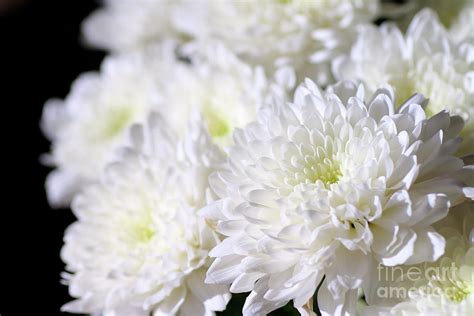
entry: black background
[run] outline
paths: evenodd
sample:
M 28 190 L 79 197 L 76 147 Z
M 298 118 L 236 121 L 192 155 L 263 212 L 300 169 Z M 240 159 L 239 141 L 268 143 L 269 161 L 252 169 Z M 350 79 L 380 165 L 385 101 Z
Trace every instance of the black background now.
M 104 53 L 87 49 L 80 42 L 80 23 L 97 5 L 93 0 L 31 0 L 20 3 L 0 15 L 0 75 L 2 79 L 0 87 L 1 165 L 1 239 L 1 275 L 0 312 L 2 316 L 35 314 L 42 315 L 59 315 L 60 306 L 70 300 L 66 287 L 60 284 L 60 273 L 64 267 L 59 257 L 64 229 L 75 219 L 69 210 L 51 210 L 46 201 L 44 189 L 44 180 L 49 170 L 41 165 L 38 160 L 40 154 L 48 151 L 49 145 L 40 132 L 39 121 L 44 102 L 51 97 L 65 97 L 69 90 L 71 82 L 83 71 L 98 69 Z

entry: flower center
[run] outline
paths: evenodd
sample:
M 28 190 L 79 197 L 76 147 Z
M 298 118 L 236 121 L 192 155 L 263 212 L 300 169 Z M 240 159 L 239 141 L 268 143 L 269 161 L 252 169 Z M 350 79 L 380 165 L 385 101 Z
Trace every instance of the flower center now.
M 327 158 L 325 158 L 320 161 L 317 161 L 308 165 L 304 170 L 307 175 L 307 179 L 311 182 L 315 183 L 321 181 L 327 188 L 331 184 L 338 182 L 342 175 L 338 162 Z
M 103 126 L 100 130 L 99 134 L 99 138 L 104 140 L 108 140 L 113 138 L 122 132 L 124 129 L 134 117 L 134 110 L 130 107 L 124 106 L 118 108 L 114 110 L 109 113 L 107 119 L 102 122 Z
M 338 182 L 342 175 L 341 170 L 337 164 L 331 161 L 328 162 L 324 161 L 323 163 L 319 163 L 310 167 L 313 172 L 312 178 L 313 182 L 319 181 L 323 182 L 326 186 Z
M 144 243 L 148 242 L 152 239 L 155 234 L 155 230 L 152 228 L 151 224 L 151 220 L 144 220 L 142 221 L 135 222 L 129 224 L 129 233 L 132 238 L 136 241 L 140 243 Z
M 468 296 L 471 294 L 472 289 L 471 289 L 466 285 L 461 282 L 456 283 L 452 286 L 445 289 L 444 288 L 444 292 L 448 299 L 454 302 L 460 303 L 461 302 Z
M 214 138 L 217 138 L 227 136 L 231 130 L 231 128 L 226 118 L 215 110 L 215 109 L 212 105 L 208 105 L 203 108 L 202 112 L 204 117 L 207 123 L 210 135 Z
M 459 303 L 466 299 L 470 294 L 474 293 L 474 276 L 472 275 L 466 277 L 466 275 L 462 276 L 463 267 L 458 265 L 454 263 L 451 259 L 445 258 L 442 263 L 443 267 L 450 267 L 449 273 L 442 275 L 434 275 L 432 281 L 434 286 L 438 287 L 447 298 L 452 302 Z

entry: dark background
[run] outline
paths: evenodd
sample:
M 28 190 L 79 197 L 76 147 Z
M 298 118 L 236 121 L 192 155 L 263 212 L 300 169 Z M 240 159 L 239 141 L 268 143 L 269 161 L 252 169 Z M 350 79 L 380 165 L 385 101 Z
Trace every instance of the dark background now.
M 1 163 L 1 234 L 1 277 L 0 312 L 2 316 L 35 314 L 42 315 L 59 315 L 60 306 L 70 300 L 66 287 L 60 284 L 60 273 L 64 267 L 59 257 L 64 229 L 75 219 L 69 210 L 51 210 L 46 201 L 44 189 L 44 180 L 49 170 L 39 164 L 38 158 L 40 154 L 48 151 L 49 145 L 40 132 L 39 121 L 44 102 L 51 97 L 65 97 L 73 80 L 83 71 L 98 69 L 103 53 L 86 49 L 80 42 L 79 30 L 81 21 L 98 5 L 92 0 L 37 0 L 11 1 L 0 0 L 0 74 L 1 82 L 0 89 Z

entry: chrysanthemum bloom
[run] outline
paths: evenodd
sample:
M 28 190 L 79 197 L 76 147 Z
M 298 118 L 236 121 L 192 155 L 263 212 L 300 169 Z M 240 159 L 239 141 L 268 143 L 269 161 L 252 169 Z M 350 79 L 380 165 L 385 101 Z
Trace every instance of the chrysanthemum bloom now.
M 371 281 L 368 271 L 379 262 L 389 266 L 437 260 L 444 253 L 445 239 L 430 226 L 445 216 L 450 206 L 461 202 L 474 193 L 463 181 L 473 176 L 473 170 L 465 167 L 463 161 L 454 156 L 460 141 L 457 136 L 462 127 L 462 120 L 443 111 L 427 120 L 423 107 L 428 101 L 416 94 L 396 111 L 393 90 L 388 86 L 377 91 L 371 99 L 366 98 L 363 87 L 346 81 L 338 84 L 327 94 L 321 92 L 310 80 L 297 89 L 293 104 L 276 102 L 260 110 L 257 121 L 234 133 L 234 145 L 229 150 L 228 169 L 211 174 L 210 185 L 220 198 L 201 211 L 225 238 L 209 255 L 217 258 L 209 269 L 206 281 L 210 283 L 232 283 L 231 292 L 251 292 L 244 306 L 244 315 L 260 315 L 274 310 L 292 300 L 301 313 L 307 313 L 317 286 L 323 282 L 318 294 L 318 304 L 324 315 L 343 315 L 355 313 L 358 288 L 370 289 Z
M 167 45 L 162 50 L 153 52 L 156 59 L 145 58 L 138 54 L 118 57 L 109 57 L 104 60 L 100 72 L 87 73 L 80 75 L 73 84 L 70 93 L 64 100 L 54 99 L 50 100 L 46 103 L 43 111 L 42 128 L 47 137 L 52 141 L 51 153 L 47 158 L 47 163 L 57 168 L 47 178 L 46 185 L 49 201 L 54 206 L 67 206 L 76 192 L 86 183 L 94 182 L 106 163 L 111 159 L 116 148 L 122 144 L 132 124 L 141 122 L 153 108 L 157 107 L 159 101 L 155 85 L 156 75 L 161 67 L 156 67 L 156 60 L 163 60 L 172 69 L 174 57 L 172 47 Z
M 73 85 L 72 90 L 64 101 L 58 100 L 49 101 L 44 110 L 43 125 L 45 132 L 52 141 L 52 152 L 47 162 L 58 168 L 47 178 L 48 197 L 52 205 L 66 205 L 85 183 L 95 182 L 102 168 L 112 157 L 115 149 L 123 143 L 129 128 L 134 123 L 141 122 L 151 110 L 159 111 L 180 135 L 185 134 L 190 114 L 196 109 L 202 112 L 215 142 L 224 145 L 228 143 L 232 129 L 236 126 L 242 126 L 254 118 L 258 104 L 262 103 L 270 90 L 284 94 L 288 86 L 292 88 L 293 76 L 290 69 L 279 69 L 275 80 L 267 80 L 261 69 L 254 69 L 244 63 L 220 46 L 214 46 L 198 53 L 192 65 L 180 62 L 174 57 L 174 47 L 171 42 L 165 45 L 151 48 L 145 51 L 123 56 L 106 58 L 100 73 L 85 74 L 80 76 Z
M 293 66 L 306 73 L 309 71 L 308 57 L 322 44 L 326 46 L 328 53 L 346 42 L 346 33 L 351 33 L 354 26 L 361 23 L 370 23 L 376 16 L 380 0 L 349 0 L 321 1 L 301 0 L 279 1 L 271 0 L 249 1 L 181 0 L 177 1 L 143 0 L 106 1 L 106 5 L 84 22 L 84 32 L 86 39 L 95 46 L 119 52 L 141 49 L 151 43 L 159 42 L 165 38 L 172 37 L 184 43 L 190 40 L 207 41 L 222 41 L 232 51 L 236 53 L 247 62 L 267 66 L 267 70 L 273 69 L 275 62 L 281 63 L 290 58 Z M 321 75 L 321 80 L 328 80 L 329 68 L 321 66 L 311 70 Z M 311 37 L 314 30 L 323 33 L 324 41 L 317 42 Z
M 462 316 L 474 314 L 474 202 L 462 204 L 451 211 L 448 217 L 436 225 L 439 230 L 446 239 L 446 252 L 436 263 L 390 268 L 385 268 L 381 276 L 387 288 L 383 286 L 377 291 L 383 296 L 379 297 L 374 293 L 379 305 L 367 307 L 363 311 L 363 315 L 396 316 Z M 399 302 L 391 306 L 382 306 L 391 301 Z M 395 280 L 386 280 L 387 277 L 395 276 Z
M 71 312 L 122 316 L 147 315 L 213 315 L 215 311 L 224 310 L 230 297 L 227 286 L 204 284 L 205 273 L 210 262 L 208 252 L 219 241 L 203 220 L 197 217 L 197 212 L 212 195 L 208 191 L 208 175 L 224 160 L 221 152 L 211 141 L 204 127 L 196 125 L 182 143 L 176 142 L 163 121 L 152 115 L 145 125 L 132 127 L 131 146 L 123 149 L 119 160 L 106 168 L 100 183 L 87 186 L 84 191 L 74 199 L 72 209 L 79 220 L 67 229 L 61 255 L 66 264 L 65 282 L 69 285 L 70 296 L 78 299 L 65 305 L 62 310 Z
M 82 26 L 82 32 L 88 44 L 92 46 L 117 52 L 133 51 L 167 39 L 180 40 L 184 40 L 184 34 L 180 34 L 174 23 L 175 17 L 190 1 L 182 0 L 104 0 L 103 7 L 92 13 L 84 22 Z
M 174 70 L 166 78 L 162 76 L 159 89 L 163 105 L 162 113 L 171 127 L 181 134 L 185 131 L 191 113 L 196 109 L 200 111 L 207 124 L 211 136 L 215 143 L 224 147 L 232 142 L 232 132 L 235 127 L 242 127 L 255 118 L 257 109 L 275 94 L 286 99 L 289 92 L 295 89 L 295 77 L 293 69 L 286 67 L 279 68 L 273 76 L 268 79 L 262 67 L 252 67 L 242 61 L 220 44 L 212 45 L 196 45 L 187 49 L 193 50 L 191 62 L 192 66 Z
M 414 19 L 404 36 L 396 26 L 389 24 L 384 24 L 379 28 L 372 26 L 361 27 L 357 40 L 353 46 L 349 55 L 338 57 L 333 64 L 333 71 L 336 79 L 359 79 L 367 85 L 369 92 L 373 92 L 381 84 L 388 83 L 393 86 L 400 102 L 417 92 L 421 93 L 431 100 L 427 110 L 430 116 L 444 109 L 462 117 L 465 121 L 465 128 L 462 134 L 464 140 L 461 150 L 461 154 L 471 153 L 474 146 L 474 37 L 458 38 L 463 35 L 451 36 L 439 21 L 434 12 L 427 9 L 419 13 Z

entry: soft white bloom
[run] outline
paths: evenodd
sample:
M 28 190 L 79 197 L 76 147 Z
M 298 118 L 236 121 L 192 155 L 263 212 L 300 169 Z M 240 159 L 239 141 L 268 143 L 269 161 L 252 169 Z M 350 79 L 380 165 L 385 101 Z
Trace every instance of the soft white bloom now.
M 205 273 L 210 263 L 208 252 L 219 241 L 196 212 L 212 197 L 208 188 L 208 176 L 224 159 L 221 150 L 212 143 L 205 128 L 196 123 L 182 142 L 177 143 L 164 122 L 157 116 L 151 115 L 145 126 L 137 125 L 131 128 L 131 146 L 122 149 L 119 161 L 108 166 L 99 183 L 88 186 L 74 199 L 72 209 L 79 220 L 66 230 L 65 243 L 61 256 L 66 264 L 65 280 L 69 287 L 70 295 L 78 299 L 62 307 L 65 311 L 119 316 L 152 315 L 213 315 L 215 311 L 224 310 L 230 295 L 225 285 L 206 285 L 204 281 Z
M 87 43 L 93 46 L 114 51 L 130 51 L 143 48 L 148 45 L 156 43 L 166 39 L 183 40 L 185 35 L 181 33 L 174 24 L 175 16 L 194 1 L 191 0 L 103 0 L 103 7 L 92 13 L 84 22 L 82 26 L 82 31 Z
M 320 83 L 326 83 L 332 80 L 327 64 L 311 65 L 309 61 L 315 51 L 319 51 L 319 56 L 313 57 L 313 61 L 322 62 L 333 56 L 346 45 L 347 39 L 353 33 L 352 29 L 357 25 L 363 23 L 369 23 L 374 20 L 378 12 L 379 0 L 333 0 L 327 1 L 291 0 L 287 1 L 261 0 L 257 4 L 253 1 L 209 1 L 208 9 L 203 18 L 210 22 L 201 29 L 196 28 L 193 19 L 181 19 L 181 23 L 186 22 L 185 27 L 197 40 L 217 39 L 221 41 L 245 60 L 253 64 L 265 65 L 266 69 L 271 69 L 276 64 L 289 64 L 297 70 L 298 76 L 302 79 L 306 76 L 317 79 Z
M 113 155 L 114 149 L 121 145 L 126 137 L 129 128 L 133 123 L 142 122 L 151 110 L 158 105 L 159 101 L 155 85 L 156 74 L 159 68 L 138 54 L 117 57 L 109 57 L 104 60 L 100 72 L 93 72 L 80 75 L 73 84 L 69 95 L 63 100 L 53 99 L 48 101 L 43 109 L 42 128 L 46 135 L 52 142 L 51 153 L 46 162 L 57 167 L 48 177 L 46 184 L 49 202 L 55 206 L 66 206 L 83 184 L 94 182 L 100 172 Z M 174 57 L 172 47 L 166 44 L 162 50 L 155 51 L 156 59 L 161 60 L 172 69 Z
M 367 85 L 369 92 L 373 92 L 381 84 L 388 83 L 394 87 L 398 100 L 402 101 L 417 92 L 421 93 L 431 100 L 427 110 L 430 116 L 444 109 L 461 116 L 465 121 L 465 128 L 462 135 L 465 139 L 462 146 L 461 153 L 471 152 L 474 145 L 474 38 L 454 41 L 446 29 L 442 26 L 433 12 L 427 9 L 419 13 L 414 19 L 405 35 L 393 24 L 384 24 L 380 27 L 368 26 L 361 27 L 358 37 L 349 54 L 335 59 L 333 66 L 334 75 L 338 80 L 347 79 L 357 79 L 362 81 Z
M 273 77 L 267 79 L 264 70 L 260 67 L 253 68 L 243 62 L 232 53 L 219 44 L 215 45 L 200 45 L 186 48 L 188 53 L 192 50 L 192 67 L 182 67 L 173 71 L 167 78 L 163 78 L 159 88 L 163 103 L 163 114 L 169 122 L 171 127 L 182 133 L 186 127 L 191 112 L 195 109 L 199 110 L 207 123 L 210 134 L 215 142 L 221 146 L 230 145 L 232 132 L 235 127 L 242 127 L 255 118 L 257 109 L 269 99 L 271 95 L 276 94 L 283 98 L 294 89 L 295 81 L 294 71 L 289 67 L 282 67 L 278 69 Z
M 395 109 L 393 91 L 388 86 L 377 91 L 370 100 L 366 97 L 363 87 L 344 81 L 324 94 L 308 79 L 296 92 L 293 103 L 275 102 L 258 111 L 258 120 L 234 132 L 234 145 L 230 148 L 227 168 L 210 176 L 210 185 L 220 198 L 201 211 L 225 238 L 209 255 L 217 258 L 208 271 L 206 282 L 231 284 L 232 293 L 251 291 L 244 307 L 244 315 L 260 315 L 274 310 L 292 300 L 302 314 L 309 312 L 306 305 L 325 275 L 324 281 L 318 293 L 318 303 L 324 315 L 346 315 L 355 313 L 358 287 L 370 290 L 371 280 L 368 273 L 377 262 L 387 265 L 411 264 L 438 259 L 444 253 L 445 239 L 430 226 L 447 215 L 449 206 L 462 202 L 466 196 L 474 197 L 471 187 L 464 187 L 464 182 L 472 181 L 474 170 L 465 166 L 462 160 L 454 156 L 460 141 L 457 135 L 462 128 L 462 120 L 443 111 L 427 120 L 423 107 L 428 102 L 420 95 L 416 95 L 405 103 L 399 110 Z
M 264 102 L 270 92 L 283 95 L 294 86 L 294 76 L 291 69 L 283 68 L 277 71 L 275 79 L 267 80 L 262 69 L 253 69 L 219 45 L 197 50 L 191 64 L 178 61 L 174 54 L 174 47 L 172 43 L 128 55 L 106 58 L 100 72 L 81 75 L 74 84 L 70 93 L 64 101 L 58 100 L 49 101 L 44 108 L 43 129 L 52 141 L 52 152 L 49 158 L 49 163 L 58 168 L 47 178 L 47 189 L 50 202 L 54 205 L 67 205 L 84 183 L 95 182 L 100 171 L 113 155 L 116 148 L 123 143 L 131 124 L 142 121 L 151 110 L 160 112 L 180 135 L 186 133 L 187 123 L 193 110 L 199 110 L 204 117 L 215 142 L 221 145 L 229 143 L 231 133 L 234 126 L 242 126 L 254 118 L 258 105 Z
M 474 314 L 474 203 L 468 202 L 452 209 L 447 218 L 435 225 L 446 239 L 446 252 L 437 262 L 433 263 L 414 266 L 396 267 L 397 269 L 402 268 L 401 272 L 394 271 L 395 268 L 386 268 L 381 277 L 394 275 L 398 278 L 388 283 L 392 289 L 397 289 L 397 291 L 387 291 L 387 294 L 403 294 L 402 297 L 390 297 L 391 300 L 400 301 L 392 306 L 382 306 L 386 301 L 379 299 L 379 306 L 371 306 L 363 309 L 363 315 L 373 315 L 386 316 L 390 315 L 409 316 L 462 316 Z
M 258 1 L 242 0 L 221 1 L 209 0 L 181 0 L 175 1 L 163 0 L 108 0 L 103 8 L 93 14 L 84 24 L 84 33 L 86 38 L 92 45 L 114 51 L 128 51 L 142 48 L 152 43 L 159 42 L 168 37 L 172 37 L 182 42 L 192 40 L 205 41 L 221 41 L 232 51 L 249 63 L 265 65 L 267 70 L 273 69 L 275 61 L 279 64 L 288 63 L 304 73 L 319 74 L 321 82 L 329 80 L 330 72 L 326 65 L 310 68 L 309 57 L 317 50 L 321 50 L 319 57 L 327 59 L 340 47 L 347 44 L 347 34 L 352 34 L 354 26 L 361 23 L 368 23 L 375 19 L 378 10 L 379 0 L 281 0 L 262 0 Z M 318 42 L 312 38 L 314 32 Z

